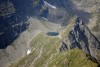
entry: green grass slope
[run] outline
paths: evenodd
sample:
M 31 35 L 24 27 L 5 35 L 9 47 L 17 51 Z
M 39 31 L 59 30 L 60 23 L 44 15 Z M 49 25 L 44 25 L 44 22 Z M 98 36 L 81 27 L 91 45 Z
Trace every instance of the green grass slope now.
M 86 56 L 88 55 L 84 52 L 78 49 L 74 49 L 70 51 L 66 51 L 62 52 L 59 51 L 59 47 L 61 46 L 61 40 L 57 37 L 47 36 L 46 34 L 42 33 L 39 34 L 34 38 L 30 44 L 30 48 L 32 52 L 28 55 L 21 59 L 17 62 L 16 63 L 12 63 L 9 67 L 97 67 L 98 65 L 98 64 L 90 60 L 90 56 Z
M 68 52 L 64 52 L 59 54 L 60 55 L 56 55 L 56 57 L 51 60 L 51 63 L 50 61 L 47 67 L 97 67 L 97 64 L 93 62 L 90 60 L 89 59 L 90 57 L 86 55 L 86 53 L 78 49 L 74 49 Z
M 24 66 L 29 67 L 34 61 L 34 66 L 38 67 L 42 67 L 42 64 L 46 64 L 46 61 L 48 61 L 48 58 L 53 54 L 57 53 L 57 50 L 60 44 L 60 39 L 57 37 L 52 37 L 45 35 L 43 34 L 45 33 L 41 33 L 39 34 L 34 38 L 30 44 L 30 49 L 33 51 L 31 53 L 17 62 L 13 64 L 12 63 L 10 67 L 26 67 Z M 40 62 L 41 62 L 41 64 L 37 64 Z M 45 59 L 42 59 L 43 58 Z

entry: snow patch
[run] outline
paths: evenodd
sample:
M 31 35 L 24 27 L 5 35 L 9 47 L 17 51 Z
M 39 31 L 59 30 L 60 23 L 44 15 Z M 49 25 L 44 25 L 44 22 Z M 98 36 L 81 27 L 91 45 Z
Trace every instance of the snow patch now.
M 29 48 L 27 51 L 27 55 L 31 53 L 31 50 Z
M 44 17 L 41 17 L 45 20 L 48 21 L 48 19 Z
M 45 6 L 48 6 L 54 9 L 56 9 L 56 7 L 48 3 L 49 2 L 44 1 Z

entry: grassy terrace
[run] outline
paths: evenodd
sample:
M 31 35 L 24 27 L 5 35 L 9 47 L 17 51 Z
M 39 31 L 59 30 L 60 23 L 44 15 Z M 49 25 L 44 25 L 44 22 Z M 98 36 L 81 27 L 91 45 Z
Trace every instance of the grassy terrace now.
M 60 39 L 57 37 L 54 38 L 46 35 L 43 33 L 38 34 L 35 38 L 34 38 L 30 44 L 30 48 L 32 48 L 33 49 L 31 53 L 17 62 L 18 63 L 11 64 L 10 67 L 26 67 L 24 66 L 28 67 L 29 67 L 29 66 L 32 62 L 32 61 L 36 60 L 34 59 L 37 58 L 40 54 L 40 57 L 34 62 L 34 66 L 36 67 L 40 67 L 43 65 L 41 64 L 46 64 L 46 61 L 48 61 L 49 57 L 53 54 L 57 53 L 57 49 L 59 48 L 60 43 Z
M 15 63 L 13 63 L 8 67 L 23 67 L 27 66 L 28 67 L 35 58 L 37 55 L 37 53 L 33 51 L 33 52 L 21 59 Z
M 74 49 L 68 52 L 64 52 L 59 54 L 60 55 L 56 55 L 56 57 L 51 60 L 53 62 L 49 62 L 48 66 L 46 67 L 55 67 L 53 66 L 58 67 L 97 67 L 97 64 L 89 60 L 90 57 L 86 55 L 86 53 L 78 49 Z
M 9 67 L 97 67 L 98 65 L 98 64 L 94 62 L 90 59 L 91 57 L 89 56 L 84 52 L 78 49 L 74 49 L 69 51 L 60 52 L 59 49 L 61 45 L 61 39 L 57 37 L 49 36 L 43 33 L 39 33 L 31 42 L 30 44 L 30 48 L 32 51 L 31 53 L 23 58 L 17 62 L 10 65 Z M 68 32 L 72 29 L 77 18 L 75 18 L 71 20 L 71 22 L 62 33 L 61 32 L 62 37 L 66 37 L 67 34 L 68 36 Z
M 34 66 L 37 67 L 44 67 L 44 65 L 46 65 L 50 58 L 51 56 L 51 59 L 53 55 L 58 53 L 57 50 L 59 48 L 60 44 L 60 39 L 57 37 L 52 37 L 45 35 L 41 33 L 41 34 L 32 41 L 32 43 L 31 47 L 34 47 L 37 51 L 41 50 L 42 47 L 44 49 L 41 51 L 42 53 L 40 57 L 34 62 Z M 35 46 L 34 44 L 35 42 Z
M 54 37 L 48 36 L 43 33 L 38 34 L 35 38 L 34 38 L 30 44 L 30 48 L 32 48 L 32 52 L 28 55 L 20 60 L 16 63 L 11 64 L 11 66 L 9 67 L 30 67 L 28 66 L 32 67 L 30 66 L 39 67 L 98 67 L 96 66 L 99 64 L 95 63 L 89 59 L 90 57 L 91 56 L 87 56 L 85 52 L 82 51 L 77 49 L 74 49 L 70 51 L 63 52 L 59 52 L 60 42 L 61 42 L 59 38 L 58 37 Z

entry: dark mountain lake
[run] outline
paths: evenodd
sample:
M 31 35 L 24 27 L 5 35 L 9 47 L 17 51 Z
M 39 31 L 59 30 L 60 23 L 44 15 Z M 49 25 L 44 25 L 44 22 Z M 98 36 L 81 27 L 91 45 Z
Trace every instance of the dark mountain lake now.
M 60 34 L 57 32 L 48 32 L 47 35 L 52 36 L 56 36 Z

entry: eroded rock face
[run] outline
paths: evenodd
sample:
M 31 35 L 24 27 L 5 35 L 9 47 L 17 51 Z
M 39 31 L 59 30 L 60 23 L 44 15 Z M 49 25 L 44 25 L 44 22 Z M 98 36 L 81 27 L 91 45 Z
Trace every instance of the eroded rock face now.
M 93 6 L 92 5 L 90 0 L 86 0 L 88 1 L 85 5 L 85 0 L 84 2 L 82 1 L 76 3 L 76 2 L 68 0 L 61 0 L 63 1 L 58 0 L 44 0 L 45 1 L 47 1 L 49 4 L 47 7 L 43 1 L 43 0 L 15 0 L 10 0 L 10 2 L 1 0 L 0 1 L 0 7 L 3 8 L 4 12 L 0 10 L 0 50 L 1 48 L 3 49 L 5 48 L 18 38 L 22 32 L 26 30 L 29 25 L 29 23 L 25 22 L 31 17 L 29 16 L 43 17 L 49 21 L 60 23 L 61 22 L 66 22 L 62 25 L 65 25 L 68 19 L 72 17 L 70 14 L 78 15 L 79 16 L 83 19 L 83 18 L 88 21 L 91 10 L 95 8 L 96 6 Z M 78 48 L 83 50 L 87 53 L 88 53 L 94 57 L 99 61 L 100 55 L 99 56 L 100 50 L 100 42 L 97 37 L 94 36 L 88 28 L 84 25 L 83 21 L 78 18 L 74 26 L 71 31 L 68 31 L 68 38 L 69 44 L 66 40 L 66 44 L 65 41 L 62 41 L 62 45 L 61 48 L 59 48 L 62 53 L 63 49 L 64 51 L 70 49 Z M 13 47 L 9 48 L 8 46 L 7 50 L 4 51 L 4 53 L 6 53 L 5 51 L 8 51 L 8 53 L 13 52 L 13 54 L 9 54 L 12 60 L 12 63 L 15 59 L 20 58 L 23 53 L 25 53 L 25 51 L 27 47 L 26 45 L 23 46 L 24 43 L 26 43 L 27 39 L 24 41 L 25 38 L 22 39 L 23 44 L 21 43 L 15 42 L 18 43 L 23 48 L 20 48 L 19 47 L 17 44 L 17 50 L 13 49 Z M 8 55 L 6 58 L 8 59 L 5 59 L 5 55 L 1 61 L 1 66 L 2 65 L 6 65 L 5 63 L 10 63 L 9 62 L 9 59 Z M 15 58 L 14 56 L 14 60 L 11 57 L 16 55 L 17 57 Z M 31 35 L 28 33 L 26 33 L 25 36 L 29 37 L 28 36 L 27 34 Z M 3 52 L 1 49 L 1 56 Z M 89 6 L 87 8 L 87 6 L 89 2 Z M 92 9 L 87 11 L 87 9 L 90 9 L 90 8 Z M 5 64 L 4 62 L 3 64 L 2 60 L 4 60 Z M 1 6 L 2 4 L 5 6 Z M 83 7 L 82 8 L 82 9 L 79 8 Z M 12 51 L 15 50 L 14 52 Z M 18 52 L 21 51 L 20 53 Z M 96 2 L 92 2 L 94 3 Z M 94 5 L 96 4 L 92 4 Z M 91 7 L 95 7 L 93 8 Z M 67 16 L 67 20 L 66 18 Z M 36 26 L 38 26 L 37 24 Z M 33 26 L 32 28 L 34 28 Z M 99 3 L 99 0 L 98 1 Z M 10 7 L 12 8 L 9 8 Z M 6 12 L 7 11 L 9 12 Z
M 3 44 L 0 47 L 1 48 L 6 48 L 8 44 L 9 45 L 10 44 L 20 36 L 20 33 L 26 30 L 29 24 L 24 22 L 27 21 L 30 17 L 31 16 L 42 17 L 48 20 L 49 21 L 51 21 L 55 23 L 62 23 L 60 24 L 65 25 L 69 24 L 67 23 L 69 19 L 73 17 L 73 15 L 77 15 L 84 19 L 86 21 L 88 21 L 90 14 L 87 12 L 82 11 L 77 9 L 77 7 L 75 7 L 77 1 L 64 0 L 60 1 L 61 0 L 30 0 L 26 1 L 22 0 L 9 0 L 11 1 L 5 0 L 6 1 L 1 0 L 0 3 L 0 7 L 3 9 L 0 9 L 0 23 L 1 21 L 0 26 L 1 30 L 0 31 L 0 36 L 2 40 L 1 40 L 0 44 Z M 84 4 L 83 0 L 82 3 L 80 0 L 80 3 Z M 89 3 L 91 2 L 90 0 Z M 84 8 L 86 8 L 85 6 Z M 53 8 L 54 7 L 56 8 Z
M 82 49 L 82 48 L 88 52 L 90 53 L 88 43 L 88 38 L 86 34 L 84 33 L 86 32 L 85 27 L 83 24 L 83 22 L 79 19 L 78 18 L 72 30 L 70 31 L 68 36 L 71 44 L 70 48 L 72 49 L 77 47 L 78 48 Z M 84 42 L 84 45 L 82 46 L 83 45 L 79 42 Z
M 68 50 L 68 48 L 67 44 L 62 41 L 62 46 L 59 48 L 60 52 L 67 50 Z
M 75 23 L 73 28 L 72 29 L 71 31 L 70 29 L 70 33 L 69 31 L 67 38 L 68 36 L 68 40 L 66 41 L 69 41 L 69 45 L 66 45 L 70 47 L 68 48 L 71 49 L 78 48 L 83 50 L 87 53 L 91 55 L 97 59 L 100 60 L 100 59 L 96 57 L 100 57 L 100 55 L 98 54 L 100 51 L 100 42 L 97 37 L 94 36 L 88 28 L 83 22 L 80 18 L 78 18 Z M 68 44 L 68 42 L 65 43 Z

